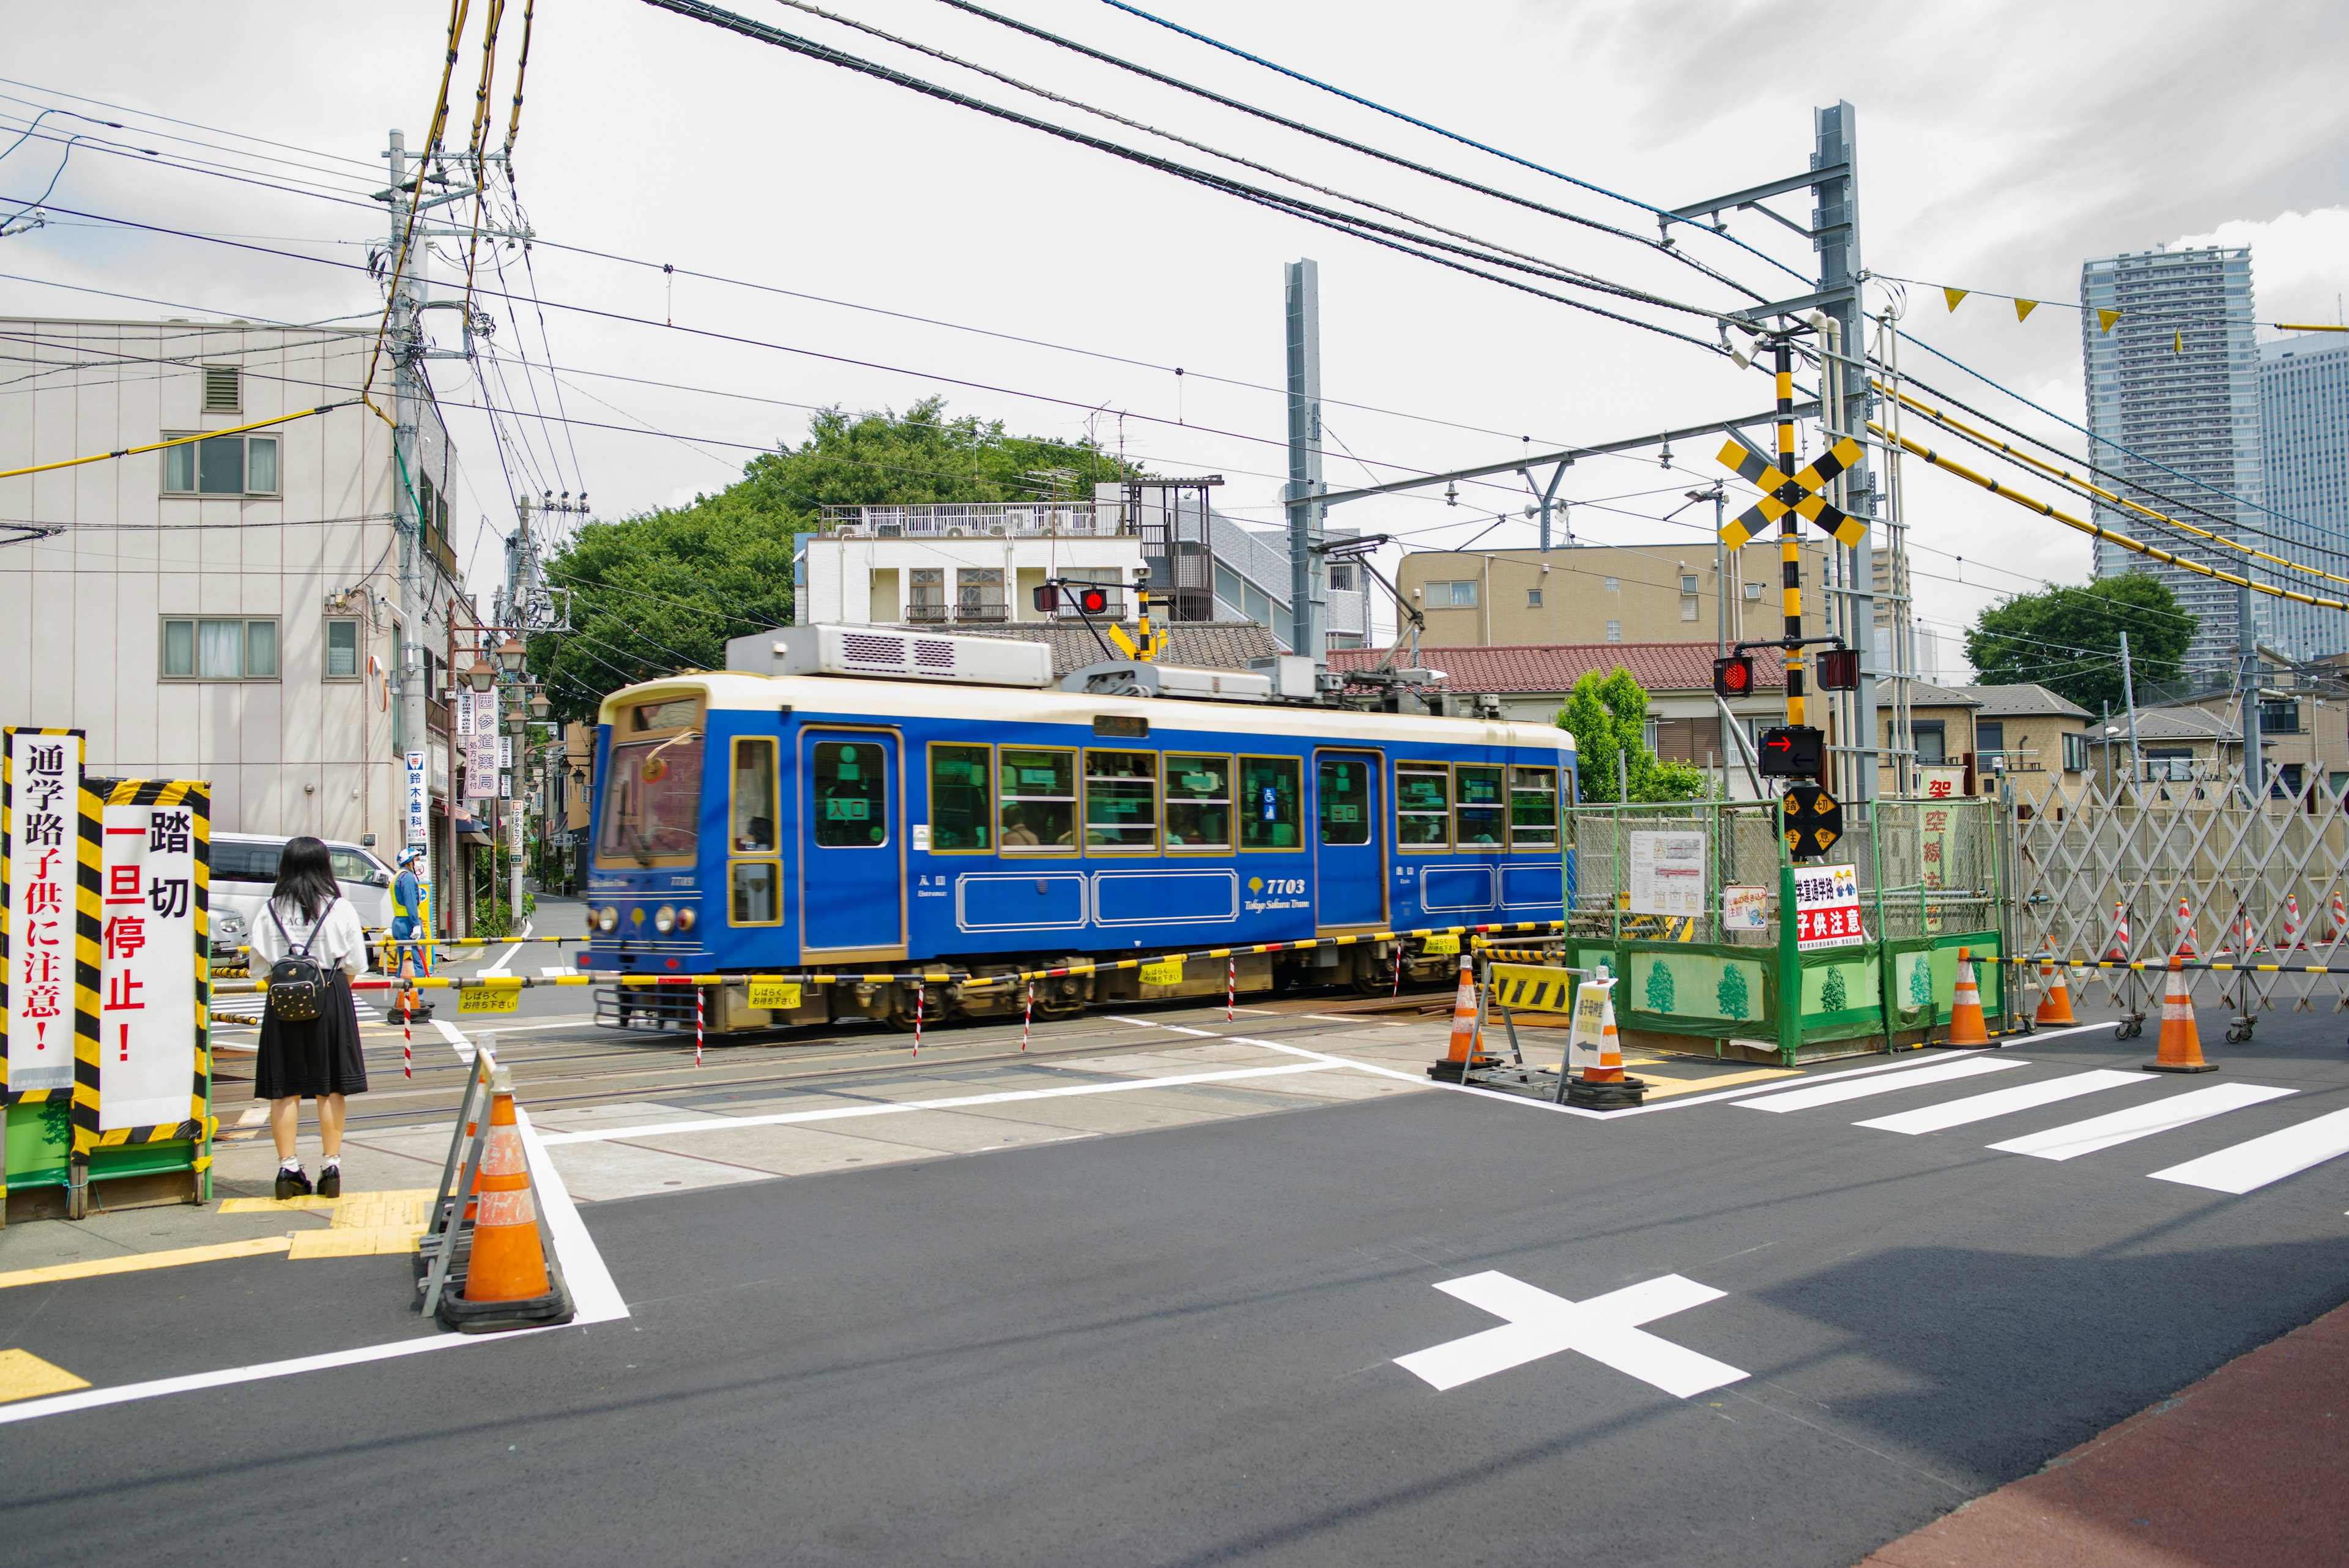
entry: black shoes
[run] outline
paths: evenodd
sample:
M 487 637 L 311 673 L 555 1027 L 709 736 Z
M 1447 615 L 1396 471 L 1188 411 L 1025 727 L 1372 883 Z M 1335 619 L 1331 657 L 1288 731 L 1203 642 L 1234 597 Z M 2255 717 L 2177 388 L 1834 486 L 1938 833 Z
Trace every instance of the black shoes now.
M 312 1183 L 307 1174 L 298 1167 L 290 1170 L 281 1167 L 276 1176 L 274 1196 L 279 1200 L 310 1195 L 313 1189 Z M 327 1179 L 336 1183 L 337 1193 L 339 1189 L 338 1174 L 330 1170 L 327 1175 Z
M 316 1195 L 322 1198 L 336 1199 L 340 1197 L 340 1172 L 338 1164 L 329 1164 L 324 1167 L 316 1183 Z

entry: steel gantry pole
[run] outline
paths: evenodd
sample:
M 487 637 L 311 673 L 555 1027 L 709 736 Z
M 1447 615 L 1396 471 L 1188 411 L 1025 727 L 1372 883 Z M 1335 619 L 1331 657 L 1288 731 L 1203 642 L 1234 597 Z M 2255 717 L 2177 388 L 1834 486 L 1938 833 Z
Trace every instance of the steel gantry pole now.
M 1795 509 L 1806 497 L 1802 484 L 1789 477 L 1778 488 L 1776 498 L 1787 508 L 1781 519 L 1780 556 L 1781 560 L 1784 653 L 1785 679 L 1785 723 L 1801 727 L 1806 721 L 1799 566 L 1799 514 Z M 1793 380 L 1793 350 L 1788 336 L 1780 334 L 1775 344 L 1778 473 L 1792 477 L 1796 472 Z

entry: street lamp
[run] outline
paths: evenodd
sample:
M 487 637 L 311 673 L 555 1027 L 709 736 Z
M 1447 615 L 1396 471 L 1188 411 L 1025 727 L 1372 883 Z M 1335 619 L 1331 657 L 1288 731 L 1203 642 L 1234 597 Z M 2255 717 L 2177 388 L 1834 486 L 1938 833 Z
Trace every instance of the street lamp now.
M 543 691 L 533 693 L 528 703 L 533 720 L 545 722 L 552 704 Z
M 466 680 L 476 692 L 484 692 L 490 690 L 495 679 L 496 669 L 486 658 L 478 658 L 466 670 Z
M 512 673 L 520 672 L 526 656 L 526 648 L 518 639 L 510 638 L 498 649 L 498 658 L 507 672 Z

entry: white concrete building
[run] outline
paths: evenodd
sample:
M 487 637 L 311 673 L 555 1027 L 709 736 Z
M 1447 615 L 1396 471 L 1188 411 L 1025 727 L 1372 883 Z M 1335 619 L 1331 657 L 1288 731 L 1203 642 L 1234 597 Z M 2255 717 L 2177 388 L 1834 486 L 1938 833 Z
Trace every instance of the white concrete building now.
M 446 646 L 449 606 L 462 584 L 448 539 L 450 448 L 429 408 L 411 486 L 396 474 L 389 426 L 354 403 L 258 431 L 1 481 L 0 571 L 0 722 L 85 730 L 88 768 L 98 775 L 209 779 L 215 829 L 400 844 L 404 787 L 394 665 L 399 630 L 398 516 L 426 517 L 427 647 Z M 0 470 L 12 470 L 250 424 L 354 399 L 366 371 L 371 330 L 256 327 L 238 322 L 66 320 L 0 318 Z M 431 700 L 429 734 L 436 866 L 448 865 L 450 769 L 445 704 Z M 446 680 L 436 656 L 429 690 L 439 699 Z

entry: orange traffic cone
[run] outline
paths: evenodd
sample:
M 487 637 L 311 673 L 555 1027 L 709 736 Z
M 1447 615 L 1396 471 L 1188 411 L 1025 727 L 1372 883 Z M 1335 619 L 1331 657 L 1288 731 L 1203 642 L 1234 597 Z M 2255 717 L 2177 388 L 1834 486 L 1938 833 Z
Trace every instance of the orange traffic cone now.
M 1612 981 L 1600 981 L 1603 987 L 1597 1064 L 1585 1066 L 1579 1075 L 1567 1081 L 1565 1097 L 1567 1104 L 1588 1109 L 1614 1109 L 1642 1105 L 1646 1085 L 1644 1080 L 1625 1075 L 1616 1017 L 1612 1003 Z
M 2161 1029 L 2156 1062 L 2142 1064 L 2147 1071 L 2189 1074 L 2216 1071 L 2216 1064 L 2206 1063 L 2201 1055 L 2192 1000 L 2179 958 L 2173 957 L 2168 964 L 2169 979 L 2163 1002 Z
M 412 951 L 403 954 L 398 972 L 401 987 L 395 1009 L 406 1019 L 428 1018 L 430 1011 L 424 1006 L 418 985 Z
M 2071 1025 L 2077 1022 L 2072 1012 L 2064 971 L 2061 965 L 2051 961 L 2054 958 L 2051 942 L 2040 963 L 2041 1001 L 2033 1018 L 2034 1026 L 2044 1024 Z
M 2344 903 L 2344 894 L 2337 891 L 2333 895 L 2331 927 L 2327 940 L 2333 942 L 2338 942 L 2349 936 L 2349 903 Z
M 2282 945 L 2285 950 L 2296 950 L 2302 946 L 2301 916 L 2297 905 L 2296 894 L 2288 894 L 2286 902 L 2284 940 Z
M 1613 1007 L 1610 985 L 1605 1000 L 1599 1064 L 1583 1070 L 1584 1082 L 1594 1084 L 1620 1084 L 1625 1080 L 1617 1024 Z
M 538 1225 L 527 1161 L 518 1125 L 509 1069 L 501 1065 L 492 1070 L 491 1122 L 479 1171 L 478 1205 L 462 1294 L 443 1297 L 440 1313 L 445 1322 L 466 1332 L 481 1332 L 567 1322 L 574 1313 L 567 1293 L 550 1274 Z
M 2195 941 L 2192 912 L 2186 898 L 2181 895 L 2177 919 L 2179 933 L 2177 956 L 2189 959 L 2196 959 L 2199 956 Z
M 2112 942 L 2106 955 L 2107 960 L 2127 961 L 2129 957 L 2131 937 L 2126 905 L 2116 900 Z
M 1969 948 L 1959 949 L 1948 1044 L 1969 1046 L 1988 1044 L 1990 1041 Z
M 1439 1080 L 1456 1083 L 1464 1081 L 1467 1071 L 1483 1061 L 1476 992 L 1473 971 L 1473 954 L 1465 950 L 1462 953 L 1450 1040 L 1445 1058 L 1429 1067 L 1429 1075 Z

